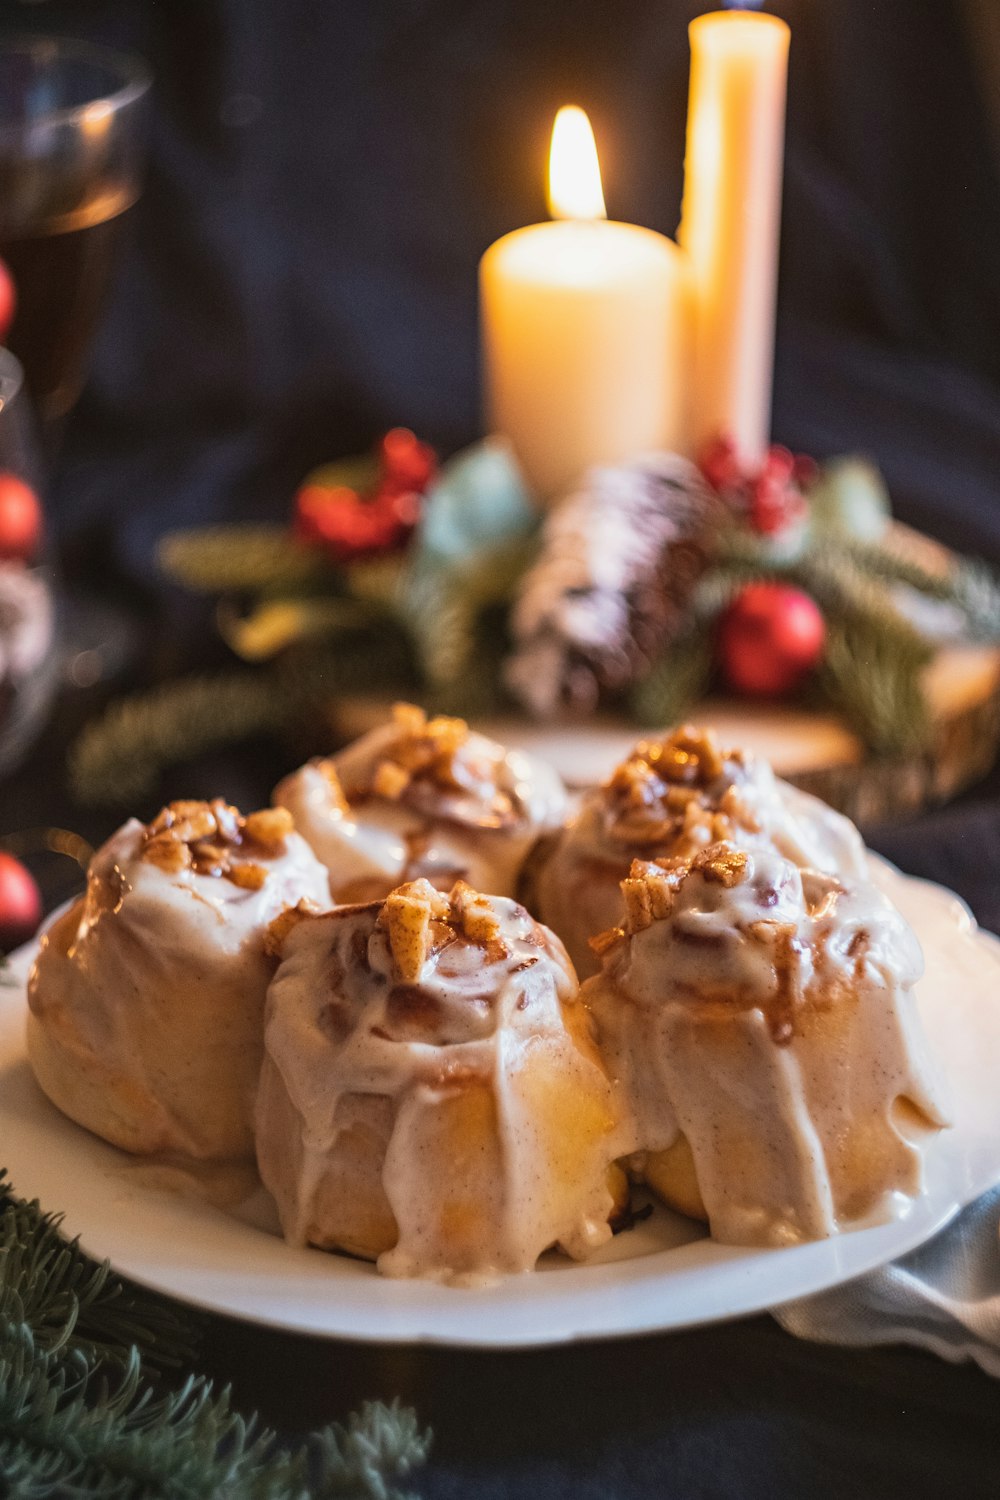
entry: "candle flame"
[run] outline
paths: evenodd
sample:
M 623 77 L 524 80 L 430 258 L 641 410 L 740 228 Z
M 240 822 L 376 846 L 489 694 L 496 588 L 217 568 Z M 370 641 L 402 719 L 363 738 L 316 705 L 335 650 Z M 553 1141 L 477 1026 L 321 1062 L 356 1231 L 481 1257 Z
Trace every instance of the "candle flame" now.
M 586 113 L 578 106 L 565 106 L 558 111 L 553 127 L 549 168 L 549 209 L 553 218 L 570 219 L 603 219 L 607 217 L 602 187 L 599 163 L 592 129 Z

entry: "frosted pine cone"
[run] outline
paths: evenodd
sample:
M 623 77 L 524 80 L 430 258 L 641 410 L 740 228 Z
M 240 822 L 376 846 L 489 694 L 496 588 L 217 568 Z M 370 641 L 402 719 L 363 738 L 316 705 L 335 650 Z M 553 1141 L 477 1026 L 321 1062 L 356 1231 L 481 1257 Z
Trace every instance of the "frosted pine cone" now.
M 533 714 L 546 718 L 561 709 L 591 710 L 603 693 L 616 693 L 627 687 L 681 628 L 695 582 L 708 561 L 724 506 L 694 465 L 675 453 L 648 455 L 619 466 L 593 469 L 579 488 L 559 503 L 545 519 L 538 558 L 522 579 L 510 620 L 516 646 L 503 671 L 508 687 Z

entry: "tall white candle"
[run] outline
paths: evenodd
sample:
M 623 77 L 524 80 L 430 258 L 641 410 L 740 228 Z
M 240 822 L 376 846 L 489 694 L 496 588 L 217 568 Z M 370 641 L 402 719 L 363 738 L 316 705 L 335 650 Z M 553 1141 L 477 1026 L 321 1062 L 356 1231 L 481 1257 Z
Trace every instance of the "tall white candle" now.
M 685 405 L 690 324 L 690 296 L 686 258 L 672 241 L 645 228 L 606 220 L 592 135 L 580 136 L 578 121 L 562 158 L 563 128 L 553 132 L 551 207 L 562 219 L 515 231 L 493 244 L 483 257 L 479 273 L 487 424 L 510 439 L 531 488 L 543 503 L 565 491 L 593 464 L 617 461 L 647 450 L 682 446 L 685 441 Z
M 691 433 L 695 447 L 720 434 L 732 437 L 741 458 L 750 465 L 760 461 L 769 441 L 789 27 L 775 16 L 724 10 L 699 17 L 689 27 L 692 54 L 684 196 L 679 241 L 690 257 L 694 291 L 695 349 L 692 382 Z

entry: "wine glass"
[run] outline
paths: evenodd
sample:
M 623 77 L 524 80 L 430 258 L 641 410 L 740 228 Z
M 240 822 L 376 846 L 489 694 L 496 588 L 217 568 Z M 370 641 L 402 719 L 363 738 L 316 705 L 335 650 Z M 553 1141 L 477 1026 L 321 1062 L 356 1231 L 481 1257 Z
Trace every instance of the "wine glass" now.
M 30 37 L 0 41 L 0 255 L 13 273 L 17 301 L 8 343 L 23 365 L 29 390 L 45 425 L 57 424 L 70 410 L 80 393 L 92 340 L 108 285 L 124 216 L 139 195 L 148 74 L 137 60 L 79 42 L 52 38 Z

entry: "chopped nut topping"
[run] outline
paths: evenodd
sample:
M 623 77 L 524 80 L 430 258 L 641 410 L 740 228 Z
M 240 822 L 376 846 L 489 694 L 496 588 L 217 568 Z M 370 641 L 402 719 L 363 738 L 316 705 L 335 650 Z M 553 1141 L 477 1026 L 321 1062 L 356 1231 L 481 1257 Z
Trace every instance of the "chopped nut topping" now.
M 284 942 L 289 932 L 302 921 L 312 917 L 323 914 L 318 906 L 307 899 L 302 899 L 293 907 L 287 907 L 269 923 L 264 936 L 264 950 L 267 955 L 274 958 L 280 957 Z
M 213 810 L 207 803 L 192 801 L 177 801 L 164 808 L 149 826 L 150 835 L 156 835 L 169 832 L 173 837 L 187 843 L 213 835 L 217 832 L 217 821 Z
M 691 863 L 692 871 L 698 870 L 706 880 L 719 883 L 728 888 L 732 888 L 743 881 L 747 876 L 748 855 L 746 851 L 725 843 L 720 842 L 710 846 L 695 856 Z
M 711 730 L 699 730 L 690 725 L 684 725 L 662 740 L 642 742 L 633 753 L 652 765 L 665 780 L 684 785 L 706 787 L 723 773 L 725 761 L 730 755 L 721 751 L 715 733 Z
M 267 858 L 283 852 L 284 840 L 294 827 L 290 814 L 283 808 L 262 810 L 244 819 L 237 809 L 217 798 L 211 802 L 179 801 L 166 806 L 146 828 L 142 856 L 172 875 L 189 868 L 199 875 L 226 878 L 242 889 L 260 890 L 268 873 L 262 865 L 245 859 L 247 844 L 255 845 Z
M 588 945 L 597 957 L 601 958 L 619 944 L 625 940 L 626 934 L 623 927 L 619 926 L 604 931 L 588 938 Z
M 405 702 L 396 702 L 392 708 L 392 717 L 394 722 L 404 735 L 411 737 L 420 736 L 427 724 L 426 713 L 418 706 Z
M 331 758 L 321 758 L 313 762 L 329 784 L 331 808 L 345 815 L 349 813 L 350 809 L 335 764 Z
M 373 789 L 376 795 L 392 801 L 398 800 L 411 782 L 412 776 L 409 771 L 392 761 L 384 760 L 376 767 L 373 779 Z
M 425 963 L 434 953 L 460 937 L 484 948 L 486 962 L 497 962 L 510 955 L 501 935 L 501 920 L 493 909 L 489 897 L 478 892 L 460 879 L 447 896 L 422 878 L 399 887 L 387 897 L 378 921 L 387 932 L 394 963 L 402 983 L 416 983 Z
M 499 758 L 474 752 L 469 727 L 463 719 L 439 716 L 428 719 L 422 709 L 410 704 L 396 704 L 393 710 L 393 735 L 372 772 L 370 784 L 348 789 L 350 797 L 373 795 L 395 802 L 405 798 L 415 806 L 425 806 L 477 826 L 493 828 L 507 827 L 521 816 L 514 794 L 498 785 Z
M 397 888 L 388 896 L 378 920 L 386 928 L 394 965 L 403 983 L 416 983 L 435 946 L 431 921 L 447 918 L 450 912 L 448 899 L 423 878 Z
M 650 926 L 655 921 L 669 917 L 673 909 L 676 892 L 688 868 L 684 863 L 671 865 L 634 860 L 629 875 L 621 884 L 626 910 L 625 927 L 630 934 Z
M 294 831 L 294 821 L 290 812 L 285 807 L 275 807 L 261 810 L 248 815 L 244 825 L 244 833 L 246 838 L 265 847 L 276 847 L 282 845 L 286 837 Z
M 466 938 L 485 947 L 489 961 L 496 961 L 507 956 L 508 951 L 500 935 L 501 921 L 493 910 L 488 897 L 476 891 L 464 881 L 458 880 L 450 893 L 451 920 L 463 933 Z
M 148 839 L 143 848 L 143 857 L 163 870 L 167 873 L 174 874 L 192 865 L 191 851 L 185 843 L 168 833 L 159 833 L 155 837 Z
M 688 845 L 692 847 L 731 836 L 733 825 L 745 810 L 734 787 L 728 786 L 720 796 L 716 784 L 729 763 L 743 764 L 742 751 L 721 750 L 712 731 L 685 726 L 659 741 L 641 741 L 626 761 L 619 765 L 606 784 L 613 837 L 626 843 L 641 845 Z
M 746 877 L 748 858 L 746 852 L 727 844 L 715 843 L 686 859 L 665 857 L 652 862 L 633 860 L 628 877 L 620 884 L 626 912 L 622 924 L 589 938 L 589 946 L 598 957 L 602 957 L 626 939 L 671 916 L 678 891 L 689 874 L 697 871 L 706 879 L 732 888 Z

